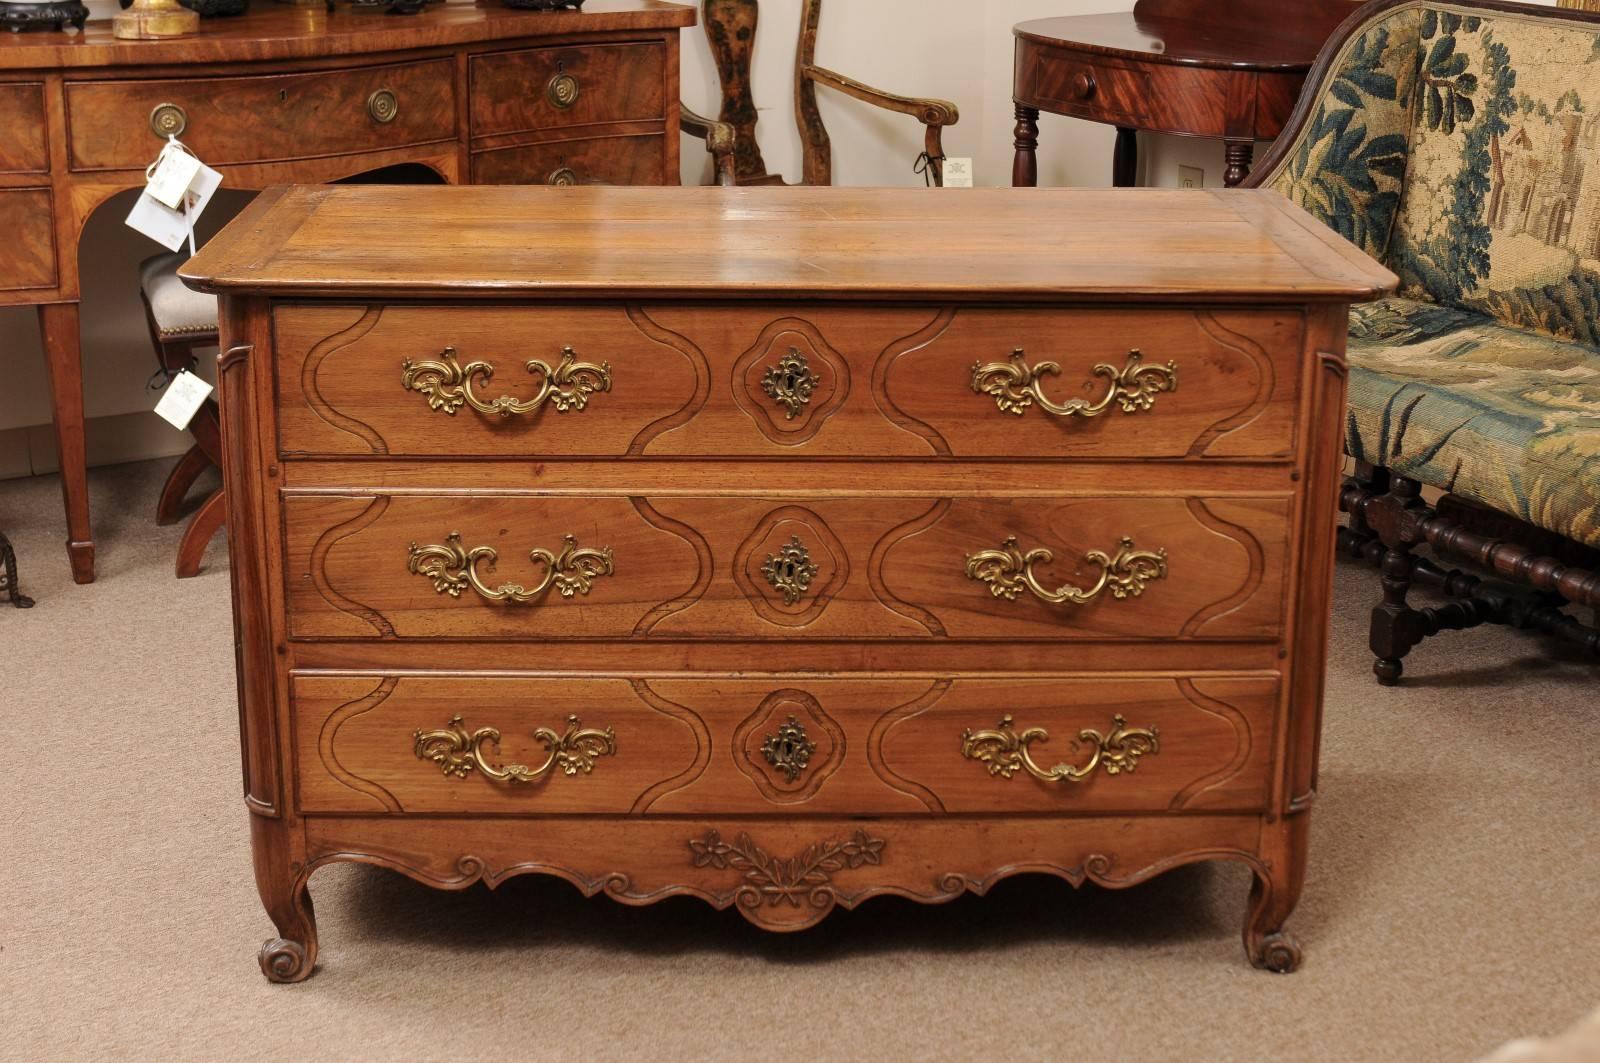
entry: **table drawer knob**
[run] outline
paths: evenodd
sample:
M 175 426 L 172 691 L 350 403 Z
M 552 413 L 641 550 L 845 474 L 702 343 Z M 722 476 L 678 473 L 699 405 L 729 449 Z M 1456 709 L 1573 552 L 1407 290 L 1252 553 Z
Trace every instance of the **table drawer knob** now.
M 1096 401 L 1076 397 L 1059 404 L 1051 401 L 1043 392 L 1043 377 L 1061 374 L 1059 363 L 1046 361 L 1030 367 L 1026 362 L 1024 349 L 1019 347 L 1013 351 L 1009 362 L 976 363 L 973 367 L 970 387 L 976 393 L 993 397 L 999 410 L 1020 416 L 1035 403 L 1049 414 L 1061 417 L 1095 417 L 1107 411 L 1115 402 L 1125 414 L 1152 410 L 1157 394 L 1176 391 L 1178 381 L 1175 363 L 1144 365 L 1141 350 L 1132 349 L 1122 369 L 1107 363 L 1095 365 L 1095 375 L 1106 378 L 1109 385 L 1104 395 Z
M 998 549 L 986 550 L 966 556 L 967 578 L 988 584 L 993 597 L 1015 602 L 1025 590 L 1040 600 L 1052 604 L 1088 605 L 1108 592 L 1117 600 L 1141 596 L 1150 581 L 1166 578 L 1167 572 L 1167 553 L 1165 549 L 1154 552 L 1135 550 L 1133 539 L 1125 537 L 1120 540 L 1118 551 L 1113 556 L 1098 550 L 1084 554 L 1084 560 L 1099 569 L 1098 580 L 1087 589 L 1068 584 L 1052 590 L 1040 582 L 1034 571 L 1035 565 L 1048 565 L 1054 558 L 1053 551 L 1041 548 L 1022 553 L 1016 536 L 1007 538 Z
M 1091 73 L 1081 72 L 1073 76 L 1070 83 L 1070 89 L 1075 99 L 1086 100 L 1091 98 L 1097 90 L 1097 81 Z
M 546 96 L 551 105 L 560 110 L 567 110 L 574 106 L 581 94 L 581 86 L 577 79 L 568 73 L 558 68 L 558 73 L 547 83 Z
M 491 763 L 484 753 L 484 746 L 498 747 L 502 733 L 496 728 L 482 728 L 470 733 L 465 729 L 462 716 L 452 716 L 445 729 L 414 732 L 413 746 L 416 757 L 437 763 L 446 776 L 465 778 L 475 770 L 491 781 L 510 784 L 531 783 L 549 774 L 558 767 L 568 776 L 592 773 L 596 758 L 614 755 L 616 751 L 614 728 L 584 729 L 578 716 L 568 716 L 566 730 L 562 733 L 543 727 L 534 730 L 534 737 L 544 744 L 548 752 L 545 762 L 536 768 L 515 764 L 499 766 Z
M 1134 772 L 1141 755 L 1159 753 L 1159 734 L 1156 729 L 1128 728 L 1124 716 L 1115 715 L 1112 730 L 1106 736 L 1091 728 L 1079 731 L 1079 740 L 1091 750 L 1088 761 L 1079 767 L 1063 763 L 1047 768 L 1040 767 L 1031 754 L 1032 743 L 1047 743 L 1049 736 L 1045 729 L 1036 727 L 1017 732 L 1010 715 L 1004 716 L 996 729 L 962 731 L 961 756 L 984 764 L 990 775 L 1010 780 L 1019 768 L 1045 782 L 1085 783 L 1099 768 L 1109 775 Z
M 188 129 L 188 115 L 182 106 L 171 103 L 164 103 L 155 107 L 150 114 L 149 126 L 153 134 L 163 139 L 170 137 L 181 137 Z
M 568 166 L 562 166 L 551 172 L 546 179 L 546 185 L 562 187 L 575 186 L 581 182 L 577 172 Z
M 397 118 L 399 110 L 398 98 L 392 90 L 385 88 L 374 91 L 367 99 L 367 111 L 372 120 L 379 124 L 387 124 L 392 122 Z
M 554 587 L 564 599 L 589 595 L 594 579 L 615 574 L 612 549 L 580 548 L 574 535 L 563 536 L 563 549 L 558 554 L 541 548 L 530 551 L 530 559 L 544 568 L 540 582 L 529 588 L 511 581 L 496 587 L 485 582 L 479 572 L 479 565 L 495 566 L 499 554 L 493 547 L 481 546 L 465 549 L 459 533 L 452 532 L 443 545 L 409 545 L 408 572 L 431 579 L 436 592 L 458 599 L 469 589 L 485 600 L 520 605 L 540 602 Z
M 532 359 L 525 363 L 526 372 L 540 376 L 541 385 L 537 394 L 526 401 L 508 395 L 486 400 L 474 393 L 474 381 L 487 386 L 496 371 L 490 362 L 478 360 L 462 365 L 455 347 L 446 347 L 437 359 L 414 361 L 407 359 L 402 364 L 403 387 L 427 396 L 430 409 L 454 416 L 464 404 L 485 415 L 497 415 L 503 418 L 531 414 L 550 403 L 560 413 L 585 410 L 591 393 L 611 391 L 611 369 L 608 363 L 596 364 L 578 361 L 574 347 L 564 346 L 558 365 L 553 368 L 544 360 Z

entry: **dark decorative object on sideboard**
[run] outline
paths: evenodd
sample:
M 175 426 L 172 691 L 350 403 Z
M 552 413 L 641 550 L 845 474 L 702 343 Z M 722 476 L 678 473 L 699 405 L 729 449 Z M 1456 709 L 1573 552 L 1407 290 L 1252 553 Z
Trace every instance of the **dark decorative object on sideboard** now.
M 14 33 L 30 30 L 64 30 L 68 25 L 81 30 L 89 17 L 89 9 L 79 0 L 55 0 L 45 3 L 4 2 L 0 0 L 0 25 Z
M 1014 95 L 1017 118 L 1013 185 L 1037 185 L 1038 119 L 1042 111 L 1113 125 L 1118 129 L 1112 184 L 1132 186 L 1137 180 L 1137 131 L 1223 139 L 1228 153 L 1224 184 L 1236 186 L 1248 173 L 1256 141 L 1276 138 L 1293 108 L 1308 70 L 1327 36 L 1360 4 L 1351 0 L 1138 0 L 1132 12 L 1041 19 L 1017 24 Z
M 17 608 L 24 609 L 33 607 L 35 601 L 21 593 L 15 551 L 11 543 L 3 531 L 0 531 L 0 595 Z
M 250 0 L 179 0 L 180 4 L 203 18 L 214 17 L 230 17 L 244 14 L 248 10 Z M 133 0 L 118 0 L 123 10 L 132 7 Z
M 535 10 L 581 9 L 584 0 L 503 0 L 506 6 L 516 9 Z

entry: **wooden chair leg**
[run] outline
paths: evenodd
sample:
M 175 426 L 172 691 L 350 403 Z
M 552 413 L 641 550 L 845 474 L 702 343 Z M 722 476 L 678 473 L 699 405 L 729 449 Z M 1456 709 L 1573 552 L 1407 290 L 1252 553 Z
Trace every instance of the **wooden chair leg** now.
M 218 488 L 206 500 L 195 514 L 185 531 L 179 547 L 176 565 L 177 578 L 191 578 L 198 575 L 203 557 L 207 547 L 225 523 L 225 498 L 223 489 Z
M 171 525 L 180 519 L 183 502 L 198 477 L 212 465 L 212 461 L 199 444 L 195 444 L 180 458 L 171 471 L 161 491 L 156 510 L 156 522 L 162 526 Z
M 1394 475 L 1389 494 L 1383 497 L 1381 507 L 1367 507 L 1364 515 L 1386 547 L 1382 561 L 1383 598 L 1371 613 L 1370 646 L 1375 656 L 1374 673 L 1381 685 L 1392 686 L 1398 684 L 1403 671 L 1403 659 L 1428 633 L 1426 620 L 1421 612 L 1410 607 L 1407 601 L 1417 562 L 1411 551 L 1421 542 L 1420 519 L 1427 509 L 1420 496 L 1420 482 Z

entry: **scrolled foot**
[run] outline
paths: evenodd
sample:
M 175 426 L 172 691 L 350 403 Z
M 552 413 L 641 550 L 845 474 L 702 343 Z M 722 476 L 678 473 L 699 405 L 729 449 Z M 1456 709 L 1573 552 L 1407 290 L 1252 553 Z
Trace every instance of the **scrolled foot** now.
M 1298 969 L 1302 961 L 1302 951 L 1298 941 L 1291 935 L 1282 931 L 1264 936 L 1251 952 L 1251 961 L 1256 968 L 1284 974 L 1291 973 Z
M 299 943 L 281 938 L 272 938 L 264 942 L 258 957 L 263 974 L 271 981 L 277 983 L 293 983 L 304 981 L 312 973 L 312 964 L 308 961 L 307 950 Z

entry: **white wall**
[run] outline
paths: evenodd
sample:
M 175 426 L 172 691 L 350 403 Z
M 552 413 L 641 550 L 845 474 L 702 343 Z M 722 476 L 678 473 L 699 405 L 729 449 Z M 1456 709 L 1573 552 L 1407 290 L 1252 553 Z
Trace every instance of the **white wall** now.
M 899 94 L 951 98 L 962 110 L 961 122 L 945 134 L 948 154 L 974 158 L 978 184 L 1009 184 L 1014 121 L 1011 98 L 1013 26 L 1017 21 L 1048 16 L 1131 9 L 1133 0 L 828 0 L 818 46 L 818 62 L 857 79 Z M 92 461 L 108 462 L 182 451 L 186 439 L 147 414 L 153 398 L 143 388 L 154 366 L 135 289 L 137 262 L 158 249 L 120 225 L 128 204 L 119 199 L 91 221 L 83 253 L 86 400 Z M 0 309 L 0 368 L 10 386 L 0 390 L 0 477 L 53 469 L 48 393 L 33 312 Z M 836 184 L 910 186 L 922 181 L 910 171 L 922 147 L 920 125 L 821 89 L 821 106 L 833 141 Z M 770 168 L 796 181 L 800 173 L 799 139 L 794 120 L 792 75 L 801 0 L 765 0 L 757 38 L 754 93 L 761 113 L 760 143 Z M 1041 119 L 1040 182 L 1047 185 L 1108 185 L 1114 132 L 1107 127 L 1045 114 Z M 1179 162 L 1204 168 L 1208 186 L 1220 184 L 1224 160 L 1220 143 L 1142 136 L 1143 183 L 1173 186 Z M 716 111 L 715 75 L 703 32 L 696 27 L 684 33 L 683 95 L 687 103 L 706 114 Z M 709 182 L 710 167 L 696 140 L 683 139 L 685 183 Z M 214 207 L 208 223 L 243 204 L 238 195 Z M 111 11 L 111 0 L 90 0 L 97 14 Z

